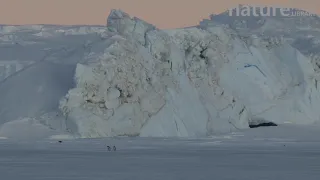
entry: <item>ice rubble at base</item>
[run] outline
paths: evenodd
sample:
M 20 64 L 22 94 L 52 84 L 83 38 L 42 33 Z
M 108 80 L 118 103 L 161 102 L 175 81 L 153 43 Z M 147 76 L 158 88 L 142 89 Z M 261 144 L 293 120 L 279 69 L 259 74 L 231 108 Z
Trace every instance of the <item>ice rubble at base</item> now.
M 206 136 L 214 133 L 227 132 L 239 129 L 248 128 L 248 124 L 260 121 L 271 121 L 277 123 L 284 123 L 288 122 L 301 124 L 312 123 L 319 120 L 320 113 L 317 109 L 320 104 L 318 82 L 318 78 L 310 61 L 294 48 L 284 42 L 270 42 L 254 37 L 243 39 L 237 33 L 223 26 L 214 26 L 201 29 L 197 27 L 172 30 L 160 30 L 145 22 L 118 10 L 113 10 L 108 19 L 109 32 L 105 34 L 109 45 L 99 58 L 86 64 L 77 64 L 75 78 L 76 88 L 70 90 L 66 97 L 61 100 L 60 107 L 66 117 L 66 125 L 69 131 L 76 133 L 83 137 L 126 136 L 161 136 L 196 137 Z

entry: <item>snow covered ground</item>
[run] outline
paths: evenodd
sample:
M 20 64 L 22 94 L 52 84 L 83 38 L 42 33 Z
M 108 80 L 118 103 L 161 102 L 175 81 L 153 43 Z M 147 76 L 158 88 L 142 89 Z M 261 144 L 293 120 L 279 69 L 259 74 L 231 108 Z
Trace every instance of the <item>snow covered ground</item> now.
M 79 180 L 123 180 L 127 179 L 158 180 L 206 180 L 210 179 L 229 180 L 281 180 L 285 179 L 296 180 L 306 179 L 311 180 L 318 180 L 320 176 L 320 144 L 318 127 L 312 126 L 296 126 L 287 125 L 278 127 L 253 129 L 231 134 L 200 139 L 158 138 L 117 138 L 65 140 L 61 143 L 54 140 L 22 141 L 11 139 L 0 139 L 0 173 L 3 180 Z M 107 145 L 118 147 L 116 152 L 106 150 Z

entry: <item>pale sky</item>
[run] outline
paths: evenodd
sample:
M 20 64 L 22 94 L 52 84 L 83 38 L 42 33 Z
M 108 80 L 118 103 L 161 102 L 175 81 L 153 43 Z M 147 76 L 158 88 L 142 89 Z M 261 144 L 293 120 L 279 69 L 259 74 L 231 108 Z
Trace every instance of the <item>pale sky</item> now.
M 160 28 L 175 28 L 196 25 L 201 20 L 208 17 L 210 14 L 222 12 L 239 4 L 268 5 L 275 5 L 299 8 L 320 14 L 320 0 L 0 0 L 0 24 L 52 24 L 75 25 L 81 24 L 94 25 L 105 25 L 107 17 L 111 9 L 120 9 L 128 13 L 132 16 L 138 17 Z

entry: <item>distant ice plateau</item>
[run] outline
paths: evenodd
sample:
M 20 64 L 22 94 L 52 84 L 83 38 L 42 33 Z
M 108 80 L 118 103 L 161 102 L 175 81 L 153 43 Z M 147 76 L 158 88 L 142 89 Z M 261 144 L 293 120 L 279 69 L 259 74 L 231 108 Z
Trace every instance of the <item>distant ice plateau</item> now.
M 198 26 L 179 29 L 162 30 L 138 18 L 133 18 L 120 10 L 112 10 L 107 20 L 107 26 L 64 26 L 48 25 L 0 26 L 0 137 L 7 138 L 24 137 L 33 132 L 34 136 L 46 136 L 54 138 L 69 138 L 76 137 L 89 138 L 123 136 L 162 137 L 203 137 L 246 129 L 252 124 L 271 122 L 281 125 L 288 123 L 300 125 L 318 124 L 320 120 L 320 89 L 319 84 L 320 76 L 320 20 L 319 16 L 299 17 L 232 17 L 226 12 L 202 21 Z M 23 127 L 31 127 L 29 131 Z

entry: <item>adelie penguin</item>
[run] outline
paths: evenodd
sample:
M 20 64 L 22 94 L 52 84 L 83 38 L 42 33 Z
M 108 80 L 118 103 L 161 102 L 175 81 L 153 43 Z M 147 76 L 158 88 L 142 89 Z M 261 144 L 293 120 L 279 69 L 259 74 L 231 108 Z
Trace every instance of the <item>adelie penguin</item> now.
M 110 151 L 111 151 L 111 147 L 109 146 L 107 146 L 107 150 Z M 113 146 L 112 150 L 113 148 L 113 151 L 116 151 L 116 146 Z

